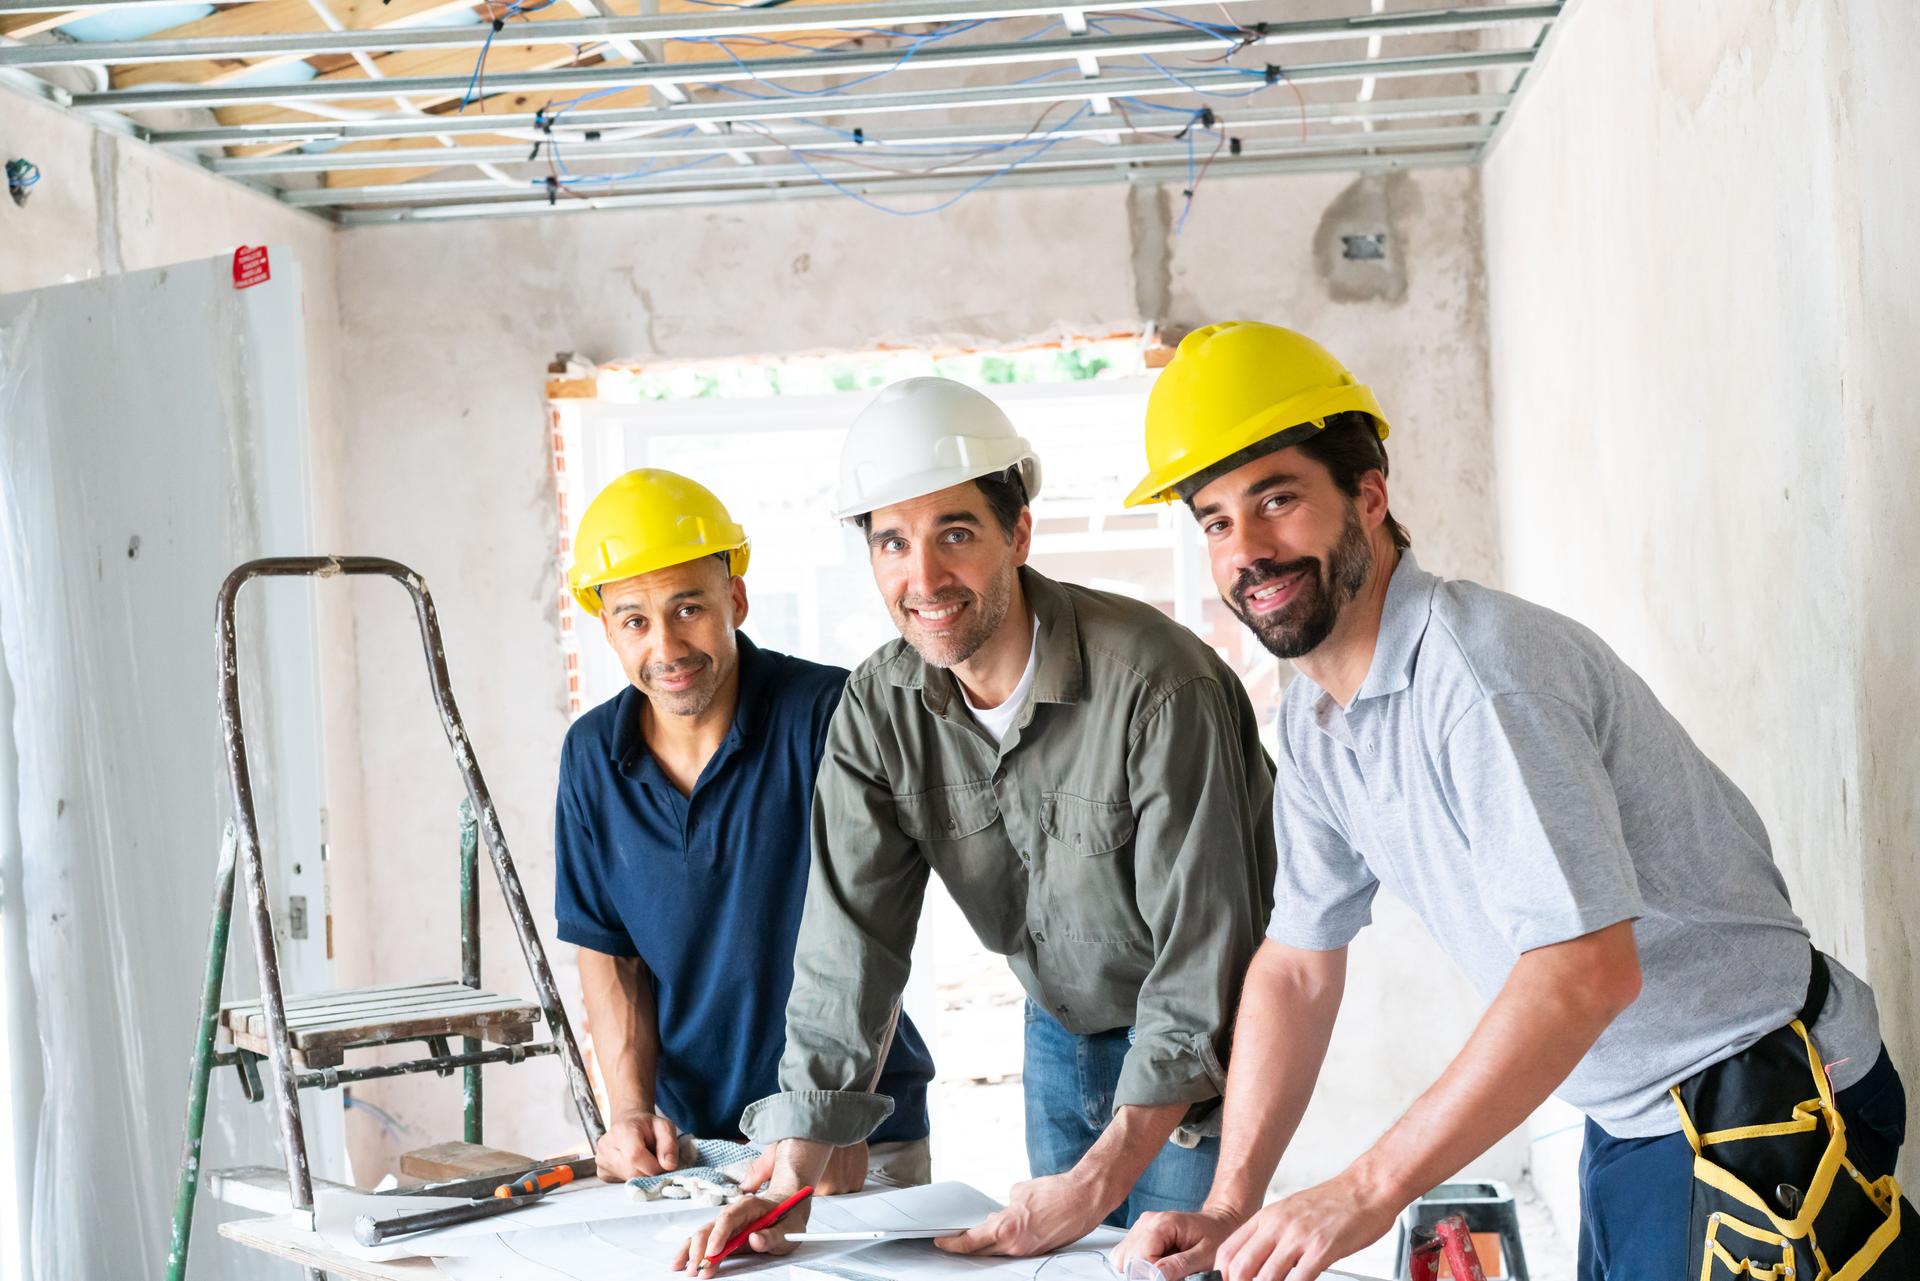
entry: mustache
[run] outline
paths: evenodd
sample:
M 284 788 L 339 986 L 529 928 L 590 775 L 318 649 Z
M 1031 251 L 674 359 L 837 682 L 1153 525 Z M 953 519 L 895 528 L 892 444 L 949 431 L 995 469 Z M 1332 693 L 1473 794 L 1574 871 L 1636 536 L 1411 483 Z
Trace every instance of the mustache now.
M 899 602 L 899 608 L 916 610 L 935 609 L 948 605 L 966 603 L 975 599 L 975 594 L 965 589 L 954 589 L 938 593 L 931 597 L 919 598 L 908 596 L 902 597 Z
M 642 670 L 642 678 L 650 680 L 678 676 L 698 671 L 708 666 L 711 660 L 704 655 L 674 663 L 649 665 Z
M 1267 558 L 1256 561 L 1242 569 L 1235 579 L 1231 589 L 1231 596 L 1235 603 L 1244 608 L 1248 595 L 1268 583 L 1303 572 L 1310 572 L 1317 582 L 1321 574 L 1321 561 L 1314 557 L 1302 557 L 1282 564 Z

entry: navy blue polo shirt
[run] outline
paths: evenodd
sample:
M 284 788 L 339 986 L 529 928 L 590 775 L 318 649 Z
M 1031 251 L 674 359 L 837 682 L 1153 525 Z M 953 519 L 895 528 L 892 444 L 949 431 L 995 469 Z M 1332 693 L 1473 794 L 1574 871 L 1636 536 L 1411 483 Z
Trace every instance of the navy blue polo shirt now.
M 581 717 L 568 731 L 563 750 L 556 813 L 556 912 L 560 939 L 607 955 L 641 958 L 650 973 L 658 1010 L 660 1053 L 656 1071 L 655 1107 L 683 1130 L 701 1137 L 740 1138 L 739 1119 L 748 1103 L 779 1092 L 778 1067 L 785 1041 L 784 1017 L 810 863 L 809 825 L 818 763 L 848 672 L 757 647 L 739 635 L 740 689 L 734 724 L 686 797 L 668 779 L 646 747 L 639 720 L 644 696 L 630 686 Z M 926 1086 L 932 1075 L 931 1057 L 917 1029 L 903 1016 L 877 1090 L 897 1105 L 871 1143 L 927 1138 Z

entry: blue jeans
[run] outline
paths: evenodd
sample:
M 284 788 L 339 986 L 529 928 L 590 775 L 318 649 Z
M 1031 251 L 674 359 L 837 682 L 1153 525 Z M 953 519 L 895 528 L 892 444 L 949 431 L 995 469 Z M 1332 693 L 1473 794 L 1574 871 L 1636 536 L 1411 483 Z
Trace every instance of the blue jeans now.
M 1579 1281 L 1640 1281 L 1681 1277 L 1686 1268 L 1692 1189 L 1692 1149 L 1683 1133 L 1640 1139 L 1616 1139 L 1588 1120 L 1580 1174 L 1581 1219 L 1577 1270 Z M 1866 1076 L 1834 1097 L 1846 1129 L 1849 1159 L 1869 1180 L 1891 1173 L 1904 1138 L 1906 1107 L 1902 1081 L 1884 1048 Z
M 1074 1034 L 1030 1000 L 1026 1002 L 1024 1081 L 1027 1145 L 1031 1174 L 1036 1178 L 1068 1171 L 1089 1150 L 1112 1117 L 1115 1090 L 1131 1039 L 1131 1029 L 1119 1029 L 1087 1035 Z M 1128 1227 L 1146 1211 L 1198 1210 L 1210 1190 L 1219 1152 L 1219 1139 L 1210 1137 L 1191 1150 L 1168 1142 L 1143 1173 L 1124 1202 L 1105 1219 L 1110 1226 Z

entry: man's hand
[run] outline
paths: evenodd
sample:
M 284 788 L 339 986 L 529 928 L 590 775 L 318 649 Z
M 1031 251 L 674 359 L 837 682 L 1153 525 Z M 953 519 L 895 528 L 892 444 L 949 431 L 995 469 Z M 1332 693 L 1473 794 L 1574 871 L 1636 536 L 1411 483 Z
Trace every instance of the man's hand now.
M 1138 1219 L 1125 1238 L 1109 1255 L 1113 1270 L 1124 1275 L 1127 1265 L 1136 1258 L 1157 1264 L 1163 1276 L 1173 1281 L 1213 1267 L 1218 1248 L 1243 1224 L 1242 1216 L 1229 1210 L 1207 1207 L 1196 1213 L 1149 1212 Z
M 1015 1184 L 1009 1206 L 986 1219 L 982 1224 L 959 1236 L 935 1239 L 934 1245 L 951 1253 L 1028 1256 L 1044 1253 L 1082 1238 L 1099 1226 L 1112 1205 L 1105 1203 L 1084 1177 L 1072 1171 Z
M 1327 1268 L 1384 1236 L 1393 1226 L 1400 1207 L 1373 1196 L 1348 1174 L 1344 1174 L 1267 1206 L 1232 1234 L 1219 1249 L 1214 1262 L 1226 1281 L 1314 1281 Z
M 867 1144 L 860 1144 L 832 1149 L 825 1172 L 812 1183 L 815 1196 L 835 1196 L 860 1191 L 864 1188 L 868 1172 L 869 1155 Z M 775 1163 L 775 1149 L 769 1148 L 751 1161 L 739 1178 L 742 1189 L 757 1190 L 765 1186 L 773 1176 Z
M 770 1192 L 763 1196 L 747 1196 L 726 1207 L 715 1220 L 694 1232 L 674 1257 L 673 1270 L 684 1270 L 692 1276 L 710 1278 L 716 1276 L 719 1265 L 704 1262 L 721 1251 L 738 1232 L 775 1209 L 790 1193 L 778 1195 Z M 784 1256 L 796 1249 L 798 1245 L 787 1240 L 787 1233 L 801 1231 L 809 1219 L 810 1199 L 800 1203 L 775 1225 L 752 1234 L 743 1248 L 760 1253 Z
M 652 1176 L 677 1169 L 679 1133 L 671 1121 L 650 1111 L 636 1109 L 616 1115 L 595 1148 L 598 1177 L 604 1181 L 621 1182 L 633 1177 Z

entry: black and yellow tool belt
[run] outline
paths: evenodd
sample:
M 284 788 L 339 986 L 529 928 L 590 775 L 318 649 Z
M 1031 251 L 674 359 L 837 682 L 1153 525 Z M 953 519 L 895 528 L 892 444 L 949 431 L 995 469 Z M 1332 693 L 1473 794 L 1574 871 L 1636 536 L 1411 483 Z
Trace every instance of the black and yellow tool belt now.
M 1691 1277 L 1703 1281 L 1909 1281 L 1920 1276 L 1920 1227 L 1908 1227 L 1914 1213 L 1890 1171 L 1870 1180 L 1849 1161 L 1845 1127 L 1829 1079 L 1807 1035 L 1826 1000 L 1829 976 L 1824 958 L 1816 951 L 1807 1001 L 1799 1017 L 1738 1054 L 1699 1073 L 1671 1090 L 1683 1129 L 1694 1153 L 1690 1238 Z

